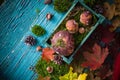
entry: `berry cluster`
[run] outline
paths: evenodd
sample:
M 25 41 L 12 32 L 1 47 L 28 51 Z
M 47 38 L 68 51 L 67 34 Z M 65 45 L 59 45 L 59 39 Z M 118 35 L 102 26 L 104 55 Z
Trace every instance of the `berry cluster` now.
M 33 36 L 27 36 L 25 40 L 25 42 L 27 45 L 31 45 L 31 46 L 35 44 L 36 42 L 36 41 Z
M 53 61 L 57 64 L 61 65 L 63 61 L 62 57 L 59 55 L 54 55 L 54 60 Z

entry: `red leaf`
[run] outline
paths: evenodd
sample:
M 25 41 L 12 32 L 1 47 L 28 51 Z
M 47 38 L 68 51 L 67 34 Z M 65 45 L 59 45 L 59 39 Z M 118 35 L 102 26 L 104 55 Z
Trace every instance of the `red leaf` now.
M 108 54 L 108 48 L 104 48 L 102 49 L 99 45 L 95 43 L 92 50 L 94 51 L 92 53 L 88 52 L 88 51 L 83 53 L 83 55 L 86 60 L 86 61 L 82 63 L 82 66 L 85 67 L 89 67 L 93 70 L 95 70 L 99 68 L 101 66 Z
M 53 49 L 49 48 L 43 48 L 42 53 L 42 58 L 47 61 L 49 61 L 53 60 L 54 56 L 52 55 L 55 53 Z
M 120 80 L 120 53 L 118 53 L 118 57 L 117 55 L 114 66 L 113 75 L 113 80 Z

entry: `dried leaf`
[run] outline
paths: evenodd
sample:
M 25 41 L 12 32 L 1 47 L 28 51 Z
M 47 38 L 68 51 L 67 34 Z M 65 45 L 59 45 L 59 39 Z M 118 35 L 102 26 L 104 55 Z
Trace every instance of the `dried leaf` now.
M 95 77 L 93 73 L 91 71 L 88 76 L 88 79 L 91 80 L 101 80 L 101 78 L 97 76 Z
M 112 75 L 112 71 L 110 69 L 110 65 L 103 65 L 96 74 L 98 75 L 96 76 L 98 76 L 102 79 L 106 79 L 108 77 Z
M 48 76 L 44 77 L 43 78 L 40 74 L 37 80 L 50 80 L 50 77 Z
M 108 54 L 108 48 L 104 48 L 102 49 L 99 45 L 95 43 L 92 50 L 94 51 L 92 53 L 87 51 L 82 53 L 84 54 L 83 55 L 86 60 L 86 61 L 82 63 L 82 66 L 85 67 L 90 67 L 90 69 L 95 70 L 99 68 L 101 66 Z
M 53 49 L 46 47 L 48 48 L 43 48 L 42 53 L 42 57 L 44 60 L 49 61 L 53 60 L 54 56 L 53 54 L 55 53 Z

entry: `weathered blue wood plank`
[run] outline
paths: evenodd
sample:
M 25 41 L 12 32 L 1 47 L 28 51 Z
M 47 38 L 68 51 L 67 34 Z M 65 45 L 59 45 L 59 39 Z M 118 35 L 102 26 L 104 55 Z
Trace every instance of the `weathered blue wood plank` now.
M 63 17 L 66 14 L 61 14 L 54 11 L 52 3 L 51 5 L 44 5 L 43 0 L 33 1 L 35 0 L 17 0 L 13 1 L 6 1 L 6 3 L 2 6 L 0 8 L 0 32 L 1 30 L 0 37 L 3 39 L 0 39 L 0 60 L 0 78 L 2 79 L 4 77 L 1 77 L 2 76 L 6 77 L 6 80 L 35 80 L 36 76 L 37 76 L 34 72 L 29 69 L 32 66 L 34 66 L 41 54 L 41 52 L 37 52 L 36 50 L 36 46 L 39 45 L 40 45 L 44 47 L 47 46 L 44 44 L 47 37 L 50 36 L 59 22 Z M 31 33 L 30 29 L 34 24 L 38 24 L 40 25 L 46 30 L 46 34 L 40 37 L 36 37 L 35 35 Z M 28 46 L 24 44 L 24 40 L 27 35 L 33 35 L 38 41 L 37 45 L 33 47 L 28 47 Z M 49 11 L 51 13 L 54 15 L 51 21 L 47 21 L 46 19 L 46 15 Z M 38 8 L 40 9 L 40 13 L 38 15 L 35 13 L 35 9 Z M 8 6 L 10 7 L 7 7 Z
M 44 5 L 42 0 L 41 1 L 41 2 L 34 1 L 30 2 L 32 3 L 28 8 L 28 9 L 23 11 L 24 12 L 19 12 L 23 9 L 21 8 L 17 8 L 19 9 L 18 12 L 16 13 L 13 8 L 16 7 L 12 5 L 14 4 L 15 6 L 16 2 L 13 2 L 13 4 L 11 4 L 11 6 L 7 8 L 7 5 L 3 10 L 5 10 L 1 12 L 0 15 L 0 30 L 3 32 L 0 34 L 2 39 L 0 39 L 0 42 L 5 44 L 0 44 L 3 46 L 1 47 L 0 48 L 1 49 L 0 56 L 0 63 L 4 62 L 2 63 L 4 64 L 0 64 L 1 65 L 0 68 L 1 72 L 0 70 L 0 73 L 6 72 L 3 70 L 7 70 L 5 69 L 9 68 L 8 64 L 11 65 L 11 62 L 17 57 L 12 55 L 11 54 L 15 52 L 15 49 L 13 49 L 17 47 L 19 42 L 21 41 L 21 37 L 22 37 L 26 31 L 28 31 L 30 25 L 36 16 L 36 13 L 34 12 L 35 10 L 35 8 L 39 8 L 43 9 L 41 7 L 45 8 L 43 7 L 46 5 Z M 17 14 L 17 13 L 20 14 L 21 15 L 16 15 L 18 16 L 16 17 L 13 15 L 16 14 Z M 43 6 L 39 5 L 40 2 L 41 4 L 42 2 Z M 3 75 L 7 77 L 7 74 L 3 74 Z M 10 4 L 10 2 L 6 2 L 6 5 L 7 3 Z M 29 9 L 30 7 L 31 6 L 32 9 Z M 5 23 L 6 21 L 6 25 L 4 25 Z M 16 5 L 19 7 L 21 6 Z M 13 11 L 15 13 L 13 14 Z M 14 17 L 16 18 L 14 20 Z M 24 30 L 24 31 L 21 30 L 25 29 Z M 10 71 L 12 69 L 11 67 Z M 24 6 L 23 8 L 25 9 Z M 4 16 L 6 17 L 1 17 Z M 12 56 L 12 60 L 11 58 Z M 9 76 L 8 78 L 10 78 Z M 1 10 L 3 9 L 0 9 Z M 7 14 L 4 14 L 5 13 Z M 28 22 L 25 22 L 26 21 Z M 21 36 L 20 35 L 21 33 Z M 19 50 L 20 52 L 20 49 Z M 16 54 L 17 56 L 17 53 Z M 7 55 L 8 54 L 10 55 Z
M 25 64 L 25 63 L 28 63 L 26 62 L 24 63 L 24 62 L 21 62 L 21 64 L 19 64 L 20 66 L 17 67 L 16 70 L 15 69 L 13 71 L 17 71 L 15 72 L 16 75 L 15 76 L 19 73 L 19 75 L 22 74 L 22 76 L 23 76 L 23 72 L 25 72 L 22 70 L 24 66 L 24 68 L 27 68 L 26 70 L 28 71 L 28 69 L 30 65 L 29 64 L 27 65 L 27 64 Z M 30 53 L 30 54 L 34 52 L 31 51 L 27 53 Z M 25 58 L 24 59 L 30 58 L 28 56 Z M 33 57 L 32 55 L 28 55 Z M 43 39 L 44 36 L 42 38 Z M 22 65 L 22 67 L 20 67 Z M 50 26 L 53 27 L 53 26 Z M 30 74 L 30 73 L 27 73 Z M 26 67 L 26 66 L 28 66 Z M 19 68 L 17 69 L 17 68 Z M 10 70 L 8 69 L 8 70 Z M 53 29 L 54 29 L 54 28 Z M 53 30 L 52 30 L 53 31 Z M 28 34 L 27 35 L 28 35 Z M 35 50 L 35 49 L 34 49 Z M 18 58 L 17 59 L 18 59 Z M 32 59 L 32 58 L 31 58 Z M 34 58 L 33 58 L 34 59 Z M 25 60 L 24 60 L 25 61 Z M 27 60 L 28 61 L 28 60 Z M 16 61 L 15 61 L 16 62 Z M 19 62 L 20 63 L 20 62 Z M 23 65 L 22 64 L 23 64 Z M 25 64 L 25 65 L 24 64 Z M 26 76 L 26 75 L 25 75 Z M 24 77 L 23 77 L 24 78 Z M 17 78 L 16 78 L 17 79 Z
M 20 5 L 17 5 L 18 7 L 16 7 L 16 10 L 14 5 L 17 4 L 18 1 L 18 4 L 20 4 L 20 1 L 21 1 L 22 4 L 23 2 L 23 0 L 21 0 L 19 1 L 19 0 L 16 2 L 10 3 L 12 4 L 8 6 L 10 6 L 8 10 L 7 9 L 8 12 L 5 11 L 7 10 L 4 10 L 1 14 L 3 14 L 3 15 L 0 16 L 1 17 L 0 20 L 1 24 L 0 25 L 1 25 L 0 29 L 1 27 L 0 31 L 1 29 L 2 31 L 0 35 L 1 35 L 0 37 L 3 39 L 0 39 L 0 42 L 5 44 L 0 44 L 4 46 L 0 47 L 1 51 L 2 54 L 5 51 L 6 51 L 5 53 L 0 55 L 1 58 L 0 61 L 3 60 L 4 56 L 5 54 L 6 56 L 6 53 L 10 52 L 10 51 L 12 47 L 11 48 L 11 43 L 14 43 L 15 40 L 16 42 L 15 46 L 18 42 L 19 44 L 20 39 L 24 34 L 27 30 L 28 32 L 29 27 L 36 17 L 37 16 L 35 12 L 36 7 L 37 8 L 41 8 L 40 9 L 44 8 L 45 5 L 44 5 L 42 0 L 40 2 L 34 1 L 30 1 L 28 6 L 25 9 L 24 6 L 22 10 L 22 8 L 19 8 L 23 5 L 18 6 Z M 22 34 L 16 37 L 15 36 L 19 34 Z M 4 50 L 3 48 L 9 49 L 8 50 Z M 28 4 L 28 1 L 26 0 L 27 1 L 26 4 Z M 5 16 L 4 13 L 6 14 Z M 7 18 L 6 16 L 7 14 Z M 6 26 L 5 24 L 6 22 Z M 24 2 L 25 4 L 25 1 Z M 11 12 L 13 13 L 10 13 Z M 6 45 L 8 46 L 5 46 Z

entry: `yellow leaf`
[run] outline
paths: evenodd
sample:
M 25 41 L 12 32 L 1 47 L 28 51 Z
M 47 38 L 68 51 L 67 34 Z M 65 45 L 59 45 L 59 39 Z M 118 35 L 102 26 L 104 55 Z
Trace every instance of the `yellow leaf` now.
M 82 74 L 80 74 L 78 78 L 78 80 L 86 80 L 88 74 L 84 73 Z

